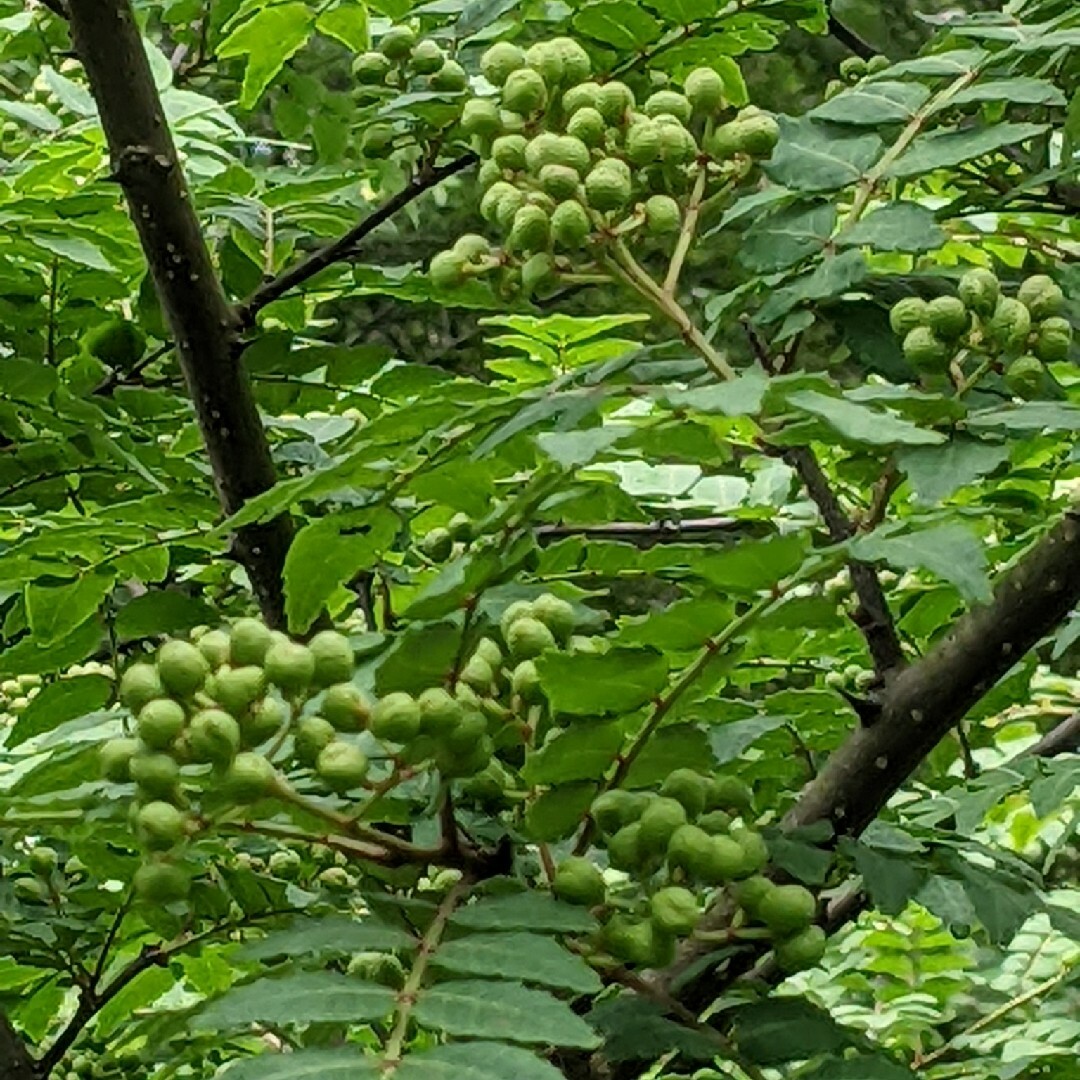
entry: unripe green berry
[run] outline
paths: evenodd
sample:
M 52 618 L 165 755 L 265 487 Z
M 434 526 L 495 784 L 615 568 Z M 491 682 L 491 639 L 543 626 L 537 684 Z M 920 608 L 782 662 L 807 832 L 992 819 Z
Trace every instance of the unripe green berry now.
M 223 630 L 211 630 L 200 637 L 197 643 L 198 648 L 214 672 L 229 661 L 231 646 L 229 634 Z
M 929 305 L 923 299 L 916 297 L 904 297 L 893 305 L 889 315 L 890 327 L 897 336 L 904 337 L 915 328 L 929 325 Z
M 520 170 L 525 168 L 525 151 L 528 140 L 522 134 L 508 134 L 500 136 L 494 140 L 491 151 L 492 159 L 502 170 Z
M 162 801 L 153 801 L 144 805 L 139 809 L 136 820 L 136 830 L 142 844 L 150 851 L 167 851 L 177 846 L 185 835 L 185 815 L 170 803 Z
M 186 898 L 190 889 L 190 880 L 188 875 L 182 868 L 166 863 L 150 863 L 139 867 L 133 878 L 133 885 L 135 893 L 142 902 L 150 904 L 167 904 Z
M 591 224 L 584 208 L 577 201 L 567 201 L 559 204 L 551 215 L 550 227 L 552 239 L 560 247 L 566 250 L 576 250 L 583 246 L 591 231 Z
M 589 106 L 584 106 L 576 111 L 570 118 L 566 126 L 567 135 L 580 139 L 586 146 L 593 147 L 602 143 L 606 130 L 606 124 L 603 117 L 598 110 Z
M 927 326 L 917 326 L 906 335 L 903 342 L 903 352 L 906 359 L 919 370 L 931 370 L 943 368 L 951 356 L 949 347 Z
M 1000 295 L 1000 281 L 991 270 L 983 268 L 973 268 L 962 275 L 958 284 L 958 294 L 961 300 L 970 310 L 983 317 L 992 315 Z
M 364 85 L 379 85 L 383 84 L 393 67 L 392 63 L 382 52 L 370 51 L 360 54 L 354 61 L 352 67 L 353 72 L 359 82 Z
M 585 193 L 590 206 L 601 213 L 624 208 L 631 199 L 631 183 L 629 178 L 623 171 L 611 166 L 614 159 L 604 159 L 593 168 L 585 179 Z
M 594 105 L 609 124 L 621 124 L 625 121 L 635 104 L 634 96 L 630 88 L 620 81 L 612 81 L 601 85 Z
M 1052 316 L 1043 319 L 1036 327 L 1036 337 L 1033 346 L 1034 355 L 1045 362 L 1055 362 L 1065 360 L 1068 356 L 1072 342 L 1073 334 L 1071 325 L 1065 317 Z
M 519 47 L 509 42 L 498 42 L 485 51 L 481 58 L 480 65 L 482 74 L 492 84 L 499 87 L 503 86 L 510 75 L 524 66 L 524 53 Z
M 128 738 L 116 738 L 104 743 L 99 752 L 99 761 L 102 777 L 110 781 L 120 783 L 125 783 L 131 780 L 130 765 L 139 745 L 136 740 Z
M 224 778 L 224 789 L 229 796 L 239 803 L 251 803 L 271 794 L 277 779 L 277 774 L 272 764 L 262 755 L 248 751 L 237 755 L 230 766 Z
M 416 43 L 410 58 L 410 67 L 417 73 L 423 75 L 433 74 L 442 68 L 446 60 L 445 53 L 438 43 L 431 39 L 424 39 Z
M 940 296 L 929 302 L 927 309 L 927 323 L 938 336 L 947 341 L 954 341 L 967 332 L 970 322 L 968 311 L 962 300 L 953 296 Z
M 513 251 L 521 253 L 530 253 L 545 248 L 548 242 L 550 223 L 548 215 L 538 206 L 526 205 L 519 209 L 515 214 L 508 238 L 508 247 Z
M 650 121 L 633 123 L 628 130 L 625 147 L 627 156 L 632 163 L 642 166 L 652 163 L 660 159 L 662 145 L 662 132 L 658 125 Z
M 606 887 L 603 875 L 599 868 L 585 857 L 571 856 L 564 860 L 558 867 L 552 882 L 552 891 L 556 897 L 568 903 L 591 907 L 604 903 Z
M 501 132 L 502 124 L 498 105 L 490 99 L 474 98 L 466 103 L 462 113 L 461 122 L 462 129 L 466 134 L 479 136 L 486 139 L 493 138 Z
M 552 197 L 560 200 L 572 198 L 576 192 L 579 181 L 578 173 L 573 169 L 562 165 L 552 164 L 541 167 L 538 179 L 543 190 Z
M 1060 287 L 1047 275 L 1039 274 L 1027 278 L 1018 288 L 1017 299 L 1027 307 L 1033 319 L 1042 319 L 1060 314 L 1064 305 L 1064 295 Z
M 137 727 L 139 737 L 147 747 L 153 750 L 167 750 L 184 728 L 186 718 L 183 707 L 177 701 L 167 698 L 161 698 L 147 703 L 139 713 Z
M 351 744 L 338 740 L 327 744 L 317 756 L 316 771 L 321 780 L 337 794 L 342 795 L 360 786 L 366 777 L 369 765 L 368 758 L 359 748 Z
M 447 60 L 439 70 L 430 77 L 430 84 L 433 89 L 450 92 L 465 90 L 468 85 L 468 75 L 462 66 L 454 60 Z
M 547 87 L 544 80 L 539 73 L 530 68 L 522 68 L 509 75 L 503 87 L 503 104 L 505 108 L 523 115 L 529 115 L 543 109 L 547 100 Z
M 684 91 L 694 111 L 706 116 L 712 115 L 721 109 L 724 103 L 724 84 L 720 76 L 713 68 L 699 67 L 689 73 L 684 82 Z
M 206 709 L 193 716 L 188 736 L 188 745 L 195 761 L 222 766 L 229 765 L 239 750 L 241 739 L 241 731 L 236 719 L 230 713 L 216 709 Z
M 181 697 L 189 696 L 202 686 L 209 672 L 209 665 L 197 646 L 185 641 L 173 640 L 163 643 L 158 654 L 158 671 L 162 684 L 168 692 Z
M 530 257 L 522 266 L 521 270 L 523 291 L 528 297 L 548 289 L 556 279 L 554 263 L 550 255 L 545 252 L 538 252 Z M 556 165 L 554 168 L 563 168 Z
M 664 195 L 653 195 L 645 202 L 646 227 L 651 234 L 659 236 L 676 233 L 680 230 L 682 223 L 681 210 L 676 200 L 670 196 Z
M 260 620 L 253 618 L 241 618 L 233 625 L 230 635 L 230 662 L 235 668 L 251 665 L 261 665 L 272 640 L 272 631 Z
M 415 699 L 403 692 L 393 692 L 379 699 L 371 712 L 370 729 L 373 735 L 380 740 L 401 743 L 409 742 L 419 734 L 421 719 L 420 709 Z
M 655 117 L 661 114 L 669 114 L 677 118 L 681 123 L 685 124 L 689 122 L 692 114 L 692 104 L 684 95 L 672 90 L 661 90 L 651 94 L 642 107 L 645 114 L 651 117 Z
M 416 33 L 411 27 L 401 24 L 390 28 L 382 37 L 379 42 L 379 48 L 383 55 L 393 61 L 400 61 L 409 57 L 416 42 Z
M 311 684 L 315 670 L 315 657 L 309 647 L 293 642 L 285 641 L 273 644 L 268 650 L 265 658 L 264 669 L 268 680 L 287 694 L 297 693 L 304 690 Z

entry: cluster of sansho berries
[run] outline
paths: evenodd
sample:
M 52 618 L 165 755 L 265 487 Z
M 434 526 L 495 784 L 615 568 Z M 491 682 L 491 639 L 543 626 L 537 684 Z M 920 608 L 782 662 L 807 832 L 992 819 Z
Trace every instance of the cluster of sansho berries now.
M 999 361 L 1009 387 L 1019 395 L 1036 391 L 1044 373 L 1044 363 L 1064 360 L 1069 356 L 1073 333 L 1068 319 L 1063 316 L 1064 298 L 1061 288 L 1047 275 L 1037 273 L 1021 282 L 1015 297 L 1003 295 L 999 278 L 989 269 L 973 268 L 961 276 L 956 295 L 943 295 L 929 301 L 910 296 L 897 302 L 890 311 L 890 325 L 902 340 L 904 357 L 919 371 L 930 373 L 946 370 L 953 360 L 969 352 L 985 353 Z
M 682 226 L 684 198 L 702 169 L 713 182 L 748 174 L 756 161 L 770 156 L 779 138 L 775 118 L 751 107 L 722 122 L 726 104 L 722 79 L 714 69 L 702 66 L 687 74 L 680 89 L 665 85 L 639 100 L 630 86 L 616 79 L 594 81 L 589 55 L 577 41 L 560 37 L 523 48 L 507 41 L 494 44 L 481 58 L 481 72 L 497 93 L 467 101 L 460 122 L 481 155 L 482 218 L 500 234 L 497 244 L 478 234 L 463 235 L 451 249 L 435 255 L 430 266 L 431 281 L 438 289 L 451 290 L 480 275 L 491 275 L 502 293 L 534 295 L 551 287 L 561 273 L 587 270 L 597 242 L 640 235 L 662 240 L 675 236 Z
M 384 94 L 398 94 L 408 91 L 460 92 L 468 88 L 469 78 L 461 64 L 449 56 L 441 45 L 432 38 L 421 38 L 409 24 L 391 26 L 379 39 L 377 48 L 360 54 L 353 62 L 353 72 L 362 90 L 362 97 L 377 98 Z M 395 138 L 395 130 L 391 124 L 376 121 L 366 127 L 362 138 L 361 149 L 367 156 L 378 157 L 388 152 Z
M 891 60 L 886 56 L 878 54 L 865 59 L 858 56 L 846 57 L 839 66 L 839 79 L 830 80 L 826 87 L 824 97 L 828 100 L 866 78 L 880 74 L 891 66 Z
M 815 922 L 817 904 L 813 893 L 798 884 L 777 884 L 764 875 L 770 856 L 766 841 L 754 827 L 753 792 L 739 778 L 725 774 L 706 775 L 685 767 L 671 772 L 657 791 L 610 790 L 598 796 L 589 811 L 612 869 L 623 873 L 606 875 L 593 860 L 573 855 L 557 867 L 552 889 L 560 899 L 592 907 L 603 923 L 594 945 L 597 951 L 629 966 L 654 967 L 669 964 L 678 939 L 694 935 L 706 905 L 725 889 L 737 907 L 731 930 L 766 931 L 780 968 L 789 974 L 818 964 L 827 942 L 824 932 Z
M 42 677 L 32 673 L 0 681 L 0 727 L 10 726 L 40 692 L 42 685 Z

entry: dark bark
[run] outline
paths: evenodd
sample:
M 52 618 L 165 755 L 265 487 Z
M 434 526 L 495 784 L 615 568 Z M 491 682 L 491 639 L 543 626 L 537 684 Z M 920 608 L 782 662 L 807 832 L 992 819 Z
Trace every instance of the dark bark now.
M 1024 756 L 1052 757 L 1061 754 L 1074 753 L 1080 750 L 1080 710 L 1072 714 L 1048 732 L 1035 744 L 1026 751 Z
M 239 360 L 236 337 L 237 322 L 221 288 L 179 163 L 129 0 L 78 0 L 69 12 L 75 48 L 85 68 L 109 145 L 115 177 L 123 188 L 167 319 L 205 444 L 223 511 L 229 516 L 276 483 L 269 447 L 248 379 Z M 264 617 L 274 626 L 283 623 L 282 567 L 292 534 L 291 520 L 283 516 L 269 523 L 241 528 L 235 539 L 234 552 L 247 571 Z
M 0 1080 L 39 1080 L 35 1063 L 30 1055 L 25 1042 L 12 1026 L 4 1013 L 0 1010 Z

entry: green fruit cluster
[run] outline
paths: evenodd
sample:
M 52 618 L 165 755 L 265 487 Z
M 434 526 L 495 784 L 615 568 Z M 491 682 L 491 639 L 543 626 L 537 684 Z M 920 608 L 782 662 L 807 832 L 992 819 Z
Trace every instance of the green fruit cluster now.
M 468 86 L 468 75 L 458 62 L 447 55 L 443 47 L 434 38 L 420 38 L 413 27 L 407 24 L 399 24 L 390 27 L 380 38 L 376 48 L 360 54 L 353 62 L 353 74 L 362 87 L 376 91 L 384 87 L 399 91 L 410 88 L 449 92 L 465 90 Z
M 0 727 L 10 726 L 22 714 L 37 695 L 41 692 L 43 680 L 40 675 L 26 674 L 0 681 Z
M 1007 387 L 1017 396 L 1030 397 L 1038 395 L 1045 373 L 1044 364 L 1068 359 L 1074 332 L 1068 319 L 1063 316 L 1064 296 L 1060 287 L 1047 275 L 1035 274 L 1020 283 L 1015 297 L 1004 296 L 998 276 L 987 268 L 973 268 L 964 273 L 958 283 L 956 295 L 943 295 L 929 301 L 909 296 L 897 302 L 890 311 L 890 324 L 894 333 L 902 339 L 905 358 L 920 372 L 930 374 L 944 371 L 956 360 L 970 353 L 987 355 L 1001 363 Z

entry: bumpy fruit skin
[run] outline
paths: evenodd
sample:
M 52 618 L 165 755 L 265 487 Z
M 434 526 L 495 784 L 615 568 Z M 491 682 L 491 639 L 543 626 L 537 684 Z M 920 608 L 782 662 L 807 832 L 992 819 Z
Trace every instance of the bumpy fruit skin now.
M 223 630 L 212 630 L 203 635 L 198 639 L 197 646 L 214 672 L 228 662 L 230 653 L 230 641 L 229 634 Z
M 266 690 L 266 676 L 263 668 L 255 665 L 225 669 L 218 672 L 214 678 L 213 696 L 224 709 L 239 719 L 255 701 L 262 697 Z
M 714 69 L 706 67 L 699 67 L 690 72 L 684 81 L 684 92 L 694 111 L 706 116 L 711 115 L 721 109 L 724 103 L 724 87 L 722 79 Z
M 545 163 L 557 164 L 573 170 L 580 176 L 584 175 L 590 167 L 591 159 L 588 148 L 582 140 L 571 135 L 555 136 L 551 144 L 549 153 Z
M 867 74 L 867 64 L 865 60 L 857 56 L 852 56 L 844 59 L 839 66 L 839 72 L 844 79 L 853 83 Z
M 1064 295 L 1061 289 L 1049 276 L 1040 274 L 1029 277 L 1020 285 L 1016 298 L 1027 307 L 1033 319 L 1043 319 L 1060 314 L 1064 304 Z
M 709 864 L 712 837 L 697 825 L 682 824 L 672 833 L 667 845 L 666 858 L 671 869 L 680 869 L 697 879 L 703 878 Z
M 735 900 L 752 917 L 756 917 L 761 905 L 764 900 L 777 886 L 769 879 L 760 875 L 755 875 L 740 881 L 734 890 Z
M 190 878 L 180 867 L 166 863 L 149 863 L 139 867 L 133 878 L 134 892 L 142 902 L 153 904 L 166 904 L 182 900 L 187 897 L 190 889 Z
M 513 602 L 506 607 L 500 617 L 500 630 L 505 640 L 513 623 L 519 619 L 527 616 L 532 618 L 532 604 L 528 601 L 519 600 Z
M 155 750 L 164 750 L 171 746 L 184 727 L 186 718 L 183 707 L 177 702 L 168 698 L 161 698 L 147 703 L 139 713 L 137 726 L 139 737 L 148 748 Z
M 300 875 L 302 868 L 302 859 L 298 852 L 290 850 L 281 850 L 273 852 L 267 863 L 267 867 L 271 874 L 284 880 L 296 880 Z
M 633 823 L 642 809 L 641 802 L 633 793 L 617 789 L 599 794 L 590 807 L 590 815 L 601 833 L 606 836 L 611 836 L 624 826 Z
M 890 310 L 889 317 L 890 327 L 896 335 L 903 337 L 918 327 L 929 325 L 929 304 L 921 298 L 915 297 L 905 297 L 895 303 Z
M 146 346 L 146 336 L 134 322 L 120 318 L 114 318 L 91 329 L 84 338 L 84 345 L 89 354 L 109 366 L 120 369 L 130 368 L 142 357 Z
M 647 856 L 660 855 L 667 850 L 671 837 L 679 827 L 687 823 L 687 813 L 682 804 L 671 798 L 659 797 L 651 800 L 642 813 L 638 823 L 641 829 L 639 840 L 642 851 Z
M 474 650 L 474 654 L 481 657 L 494 669 L 499 669 L 503 663 L 503 653 L 497 643 L 489 637 L 483 637 L 478 641 Z
M 517 46 L 509 42 L 499 42 L 487 49 L 481 58 L 480 65 L 482 74 L 489 82 L 498 87 L 503 86 L 511 74 L 525 66 L 524 52 Z
M 631 199 L 631 182 L 622 172 L 605 164 L 613 159 L 603 159 L 588 175 L 585 180 L 586 197 L 590 206 L 601 213 L 623 209 Z
M 1071 325 L 1067 319 L 1059 316 L 1052 316 L 1042 320 L 1036 327 L 1036 336 L 1033 346 L 1034 355 L 1045 362 L 1063 361 L 1068 357 L 1073 337 Z
M 816 913 L 816 899 L 810 891 L 799 885 L 780 885 L 769 891 L 759 903 L 757 914 L 761 921 L 773 932 L 784 937 L 793 935 L 802 931 L 812 923 Z
M 463 717 L 463 708 L 460 702 L 443 688 L 429 688 L 419 695 L 417 702 L 420 715 L 419 734 L 438 740 L 444 739 L 460 725 Z
M 654 927 L 662 933 L 681 937 L 690 934 L 694 929 L 700 917 L 700 912 L 696 898 L 690 890 L 677 886 L 668 886 L 657 891 L 650 900 L 650 914 Z
M 410 59 L 410 67 L 417 73 L 423 75 L 433 74 L 441 69 L 446 60 L 445 52 L 433 39 L 425 39 L 418 42 L 412 51 Z
M 584 245 L 591 231 L 591 224 L 584 208 L 577 201 L 566 201 L 559 204 L 553 212 L 550 219 L 551 236 L 555 244 L 566 250 L 578 250 Z
M 185 827 L 185 818 L 182 812 L 170 803 L 162 801 L 153 801 L 144 805 L 139 809 L 136 820 L 136 830 L 142 844 L 150 851 L 167 851 L 177 846 L 184 837 Z
M 372 712 L 370 724 L 370 730 L 375 737 L 381 740 L 399 743 L 409 742 L 419 734 L 421 723 L 421 713 L 418 703 L 412 696 L 403 692 L 394 692 L 386 695 L 377 702 Z
M 635 104 L 634 94 L 627 85 L 619 81 L 612 81 L 602 85 L 599 89 L 594 104 L 608 124 L 623 124 Z
M 492 159 L 500 169 L 520 170 L 525 168 L 525 151 L 528 140 L 522 134 L 511 134 L 501 135 L 494 140 L 491 151 Z
M 134 755 L 130 762 L 130 776 L 141 793 L 152 798 L 169 798 L 175 795 L 179 780 L 179 767 L 173 758 L 163 753 L 140 753 Z
M 560 163 L 559 146 L 560 136 L 551 132 L 543 131 L 538 134 L 527 143 L 525 150 L 525 166 L 529 173 L 536 177 L 545 165 Z
M 676 117 L 681 123 L 685 124 L 689 122 L 693 111 L 691 103 L 684 95 L 672 90 L 659 90 L 651 95 L 643 104 L 643 111 L 647 116 L 654 117 L 664 114 L 669 114 Z
M 467 134 L 480 136 L 482 138 L 493 138 L 503 129 L 498 105 L 490 99 L 481 99 L 477 98 L 466 102 L 461 119 L 462 130 Z
M 550 229 L 550 219 L 541 207 L 533 205 L 524 205 L 515 213 L 507 242 L 508 246 L 511 250 L 525 254 L 531 253 L 546 247 Z
M 576 111 L 570 118 L 566 126 L 566 131 L 569 136 L 577 138 L 590 147 L 599 145 L 603 140 L 606 129 L 606 125 L 603 117 L 598 110 L 589 106 L 584 106 Z
M 731 839 L 735 841 L 743 851 L 744 863 L 742 871 L 737 877 L 747 877 L 760 872 L 768 863 L 770 855 L 768 847 L 763 837 L 755 830 L 741 827 L 731 831 Z
M 726 811 L 720 810 L 712 810 L 701 815 L 696 822 L 699 827 L 711 835 L 719 835 L 728 833 L 732 823 L 732 815 Z
M 510 627 L 505 639 L 511 658 L 516 662 L 533 659 L 545 652 L 556 647 L 556 640 L 550 629 L 536 617 L 526 616 L 515 621 Z
M 1000 297 L 993 314 L 986 325 L 987 333 L 999 346 L 1008 351 L 1019 349 L 1026 343 L 1031 331 L 1031 315 L 1028 307 L 1020 300 L 1007 297 Z
M 134 713 L 138 713 L 147 703 L 162 696 L 165 692 L 156 666 L 148 663 L 135 663 L 126 669 L 121 679 L 119 689 L 119 697 L 124 706 Z
M 587 80 L 569 88 L 563 93 L 561 103 L 564 115 L 569 119 L 581 109 L 590 108 L 599 112 L 599 106 L 601 91 L 599 84 Z
M 138 741 L 128 738 L 116 738 L 104 743 L 99 752 L 99 762 L 101 774 L 105 780 L 118 783 L 125 783 L 131 780 L 130 765 L 138 747 Z
M 650 234 L 657 236 L 669 235 L 677 232 L 681 229 L 682 223 L 681 211 L 676 200 L 668 195 L 657 194 L 649 197 L 644 204 L 646 227 Z
M 241 740 L 240 726 L 234 716 L 222 710 L 209 709 L 198 712 L 192 719 L 187 739 L 192 756 L 197 761 L 222 766 L 228 765 L 239 751 Z
M 363 85 L 376 85 L 383 84 L 392 69 L 393 64 L 382 52 L 370 51 L 359 55 L 353 63 L 352 70 L 358 81 Z
M 279 687 L 286 694 L 301 692 L 310 685 L 314 677 L 316 661 L 313 653 L 308 647 L 288 641 L 274 643 L 268 650 L 264 662 L 264 668 L 268 681 Z
M 1043 362 L 1036 356 L 1027 354 L 1019 356 L 1009 364 L 1004 376 L 1006 387 L 1016 396 L 1026 400 L 1035 398 L 1039 395 L 1046 372 Z
M 278 733 L 288 716 L 287 707 L 276 698 L 268 697 L 256 703 L 242 719 L 241 728 L 241 744 L 245 749 L 256 746 Z
M 432 257 L 429 267 L 429 279 L 435 289 L 447 291 L 460 287 L 465 282 L 467 260 L 457 253 L 452 251 L 442 251 Z
M 576 629 L 577 621 L 573 606 L 567 601 L 551 593 L 544 593 L 533 602 L 531 614 L 551 631 L 558 642 L 565 644 Z
M 736 119 L 738 144 L 741 152 L 755 159 L 769 158 L 779 141 L 780 133 L 779 125 L 773 116 L 765 114 L 752 115 Z
M 449 739 L 435 750 L 435 764 L 444 777 L 449 779 L 475 776 L 490 765 L 494 749 L 492 741 L 487 735 L 483 735 L 467 748 L 459 748 L 453 745 L 455 739 Z
M 948 346 L 927 326 L 917 326 L 905 336 L 902 348 L 905 358 L 915 367 L 920 370 L 934 370 L 942 368 L 948 361 L 950 354 Z
M 398 25 L 390 28 L 382 37 L 379 42 L 379 50 L 389 59 L 395 61 L 403 60 L 409 57 L 416 43 L 416 33 L 412 28 L 406 25 Z
M 47 878 L 56 870 L 59 864 L 59 856 L 55 849 L 47 845 L 37 845 L 31 851 L 28 858 L 28 863 L 31 870 L 35 875 Z
M 522 68 L 510 74 L 503 87 L 503 107 L 526 116 L 541 110 L 547 102 L 547 87 L 542 76 L 532 68 Z
M 369 765 L 367 756 L 357 747 L 339 740 L 330 743 L 319 753 L 316 764 L 316 771 L 321 780 L 336 793 L 342 795 L 360 786 L 366 777 Z
M 250 751 L 237 754 L 224 778 L 224 786 L 228 795 L 239 803 L 251 803 L 270 794 L 276 782 L 276 771 L 269 761 L 262 755 Z
M 691 819 L 697 818 L 704 810 L 707 794 L 708 780 L 700 774 L 689 768 L 681 768 L 672 771 L 664 780 L 660 789 L 661 796 L 672 798 L 681 804 Z
M 607 848 L 610 866 L 623 871 L 632 872 L 640 866 L 644 857 L 640 842 L 641 827 L 640 822 L 635 821 L 617 830 L 608 841 Z
M 706 810 L 728 810 L 742 813 L 753 811 L 753 793 L 750 787 L 738 777 L 724 774 L 714 776 L 710 779 L 706 802 Z
M 587 858 L 572 856 L 563 861 L 558 867 L 552 883 L 552 891 L 556 897 L 569 903 L 588 907 L 592 907 L 603 903 L 606 895 L 606 886 L 601 870 Z
M 300 763 L 309 767 L 314 766 L 322 750 L 336 739 L 337 731 L 332 723 L 320 716 L 310 715 L 301 718 L 297 724 L 294 739 L 295 756 Z
M 625 144 L 626 155 L 634 165 L 643 166 L 659 161 L 662 151 L 662 135 L 660 126 L 650 121 L 632 123 L 628 131 Z
M 575 39 L 563 36 L 554 38 L 551 42 L 552 49 L 560 58 L 562 70 L 562 84 L 567 85 L 576 85 L 588 78 L 591 73 L 591 61 L 587 52 Z
M 635 921 L 623 915 L 615 915 L 604 928 L 603 939 L 606 950 L 615 958 L 631 965 L 644 966 L 654 963 L 657 952 L 656 933 L 651 922 L 645 921 Z
M 573 169 L 563 165 L 551 164 L 543 167 L 540 171 L 539 182 L 543 190 L 549 195 L 558 200 L 571 199 L 576 193 L 579 181 L 578 173 Z
M 468 85 L 468 75 L 462 66 L 454 60 L 447 60 L 439 70 L 430 77 L 430 84 L 433 89 L 444 91 L 457 91 L 464 90 Z
M 322 716 L 331 723 L 338 732 L 355 732 L 365 729 L 370 719 L 371 709 L 361 691 L 351 683 L 341 683 L 329 687 L 326 691 L 320 709 Z
M 801 932 L 776 944 L 775 957 L 778 965 L 785 974 L 791 974 L 814 967 L 821 961 L 826 949 L 827 937 L 824 930 L 816 925 L 811 925 Z
M 495 673 L 491 665 L 481 656 L 473 655 L 462 669 L 459 675 L 460 682 L 480 693 L 487 693 L 492 687 L 495 681 Z
M 973 268 L 962 275 L 958 284 L 958 296 L 967 308 L 982 317 L 992 316 L 1000 295 L 1000 282 L 996 275 L 987 268 Z
M 970 318 L 966 307 L 961 299 L 951 296 L 940 296 L 929 302 L 927 309 L 927 321 L 930 328 L 943 340 L 954 341 L 967 332 L 970 324 Z
M 526 65 L 541 76 L 548 87 L 556 87 L 563 81 L 564 71 L 561 53 L 554 41 L 541 41 L 530 46 L 525 53 L 525 61 Z
M 235 668 L 251 665 L 261 665 L 272 640 L 272 632 L 262 621 L 254 618 L 241 618 L 234 623 L 230 635 L 230 662 Z
M 325 630 L 317 633 L 307 645 L 314 659 L 313 685 L 320 688 L 351 680 L 354 670 L 354 653 L 347 637 L 337 631 Z

